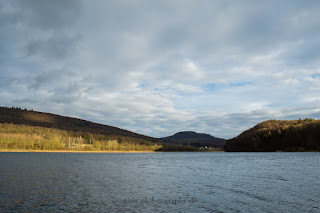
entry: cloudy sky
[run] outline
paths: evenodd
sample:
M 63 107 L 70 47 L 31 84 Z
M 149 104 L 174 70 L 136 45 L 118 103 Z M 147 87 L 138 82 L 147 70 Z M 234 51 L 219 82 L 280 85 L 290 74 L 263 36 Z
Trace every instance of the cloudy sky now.
M 233 1 L 225 0 L 176 0 L 136 0 L 118 1 L 84 0 L 1 0 L 0 5 L 0 106 L 14 106 L 76 117 L 110 125 L 156 137 L 168 136 L 179 131 L 187 130 L 208 133 L 218 137 L 231 138 L 259 122 L 269 119 L 294 119 L 309 117 L 320 118 L 320 1 L 304 0 L 270 0 L 266 1 L 246 0 Z

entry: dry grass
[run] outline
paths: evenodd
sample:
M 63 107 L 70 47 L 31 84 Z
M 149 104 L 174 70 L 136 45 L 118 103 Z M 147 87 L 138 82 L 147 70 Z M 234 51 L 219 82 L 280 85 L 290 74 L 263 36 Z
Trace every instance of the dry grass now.
M 153 153 L 156 151 L 85 151 L 67 150 L 33 150 L 15 149 L 0 149 L 0 152 L 30 152 L 47 153 Z

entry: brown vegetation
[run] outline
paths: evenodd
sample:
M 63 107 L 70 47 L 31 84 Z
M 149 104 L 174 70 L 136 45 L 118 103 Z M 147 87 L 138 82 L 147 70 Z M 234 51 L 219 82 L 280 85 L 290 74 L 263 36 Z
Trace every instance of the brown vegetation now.
M 23 125 L 0 123 L 0 149 L 8 150 L 12 149 L 23 150 L 54 150 L 85 151 L 155 151 L 163 147 L 159 144 L 141 139 L 117 136 L 109 136 L 98 134 L 93 134 L 85 132 L 60 130 L 58 129 L 42 127 L 38 127 Z
M 90 133 L 95 134 L 101 134 L 109 136 L 121 136 L 128 137 L 137 138 L 154 142 L 160 141 L 156 138 L 155 138 L 139 134 L 125 130 L 115 127 L 110 126 L 87 121 L 85 120 L 57 115 L 48 113 L 38 112 L 34 111 L 22 110 L 19 108 L 12 108 L 0 107 L 0 123 L 5 123 L 22 124 L 32 126 L 37 126 L 57 129 L 71 131 L 77 131 Z
M 66 117 L 52 114 L 25 110 L 18 108 L 10 108 L 0 107 L 0 149 L 41 150 L 65 150 L 88 151 L 193 151 L 196 149 L 187 146 L 169 145 L 162 143 L 159 139 L 139 134 L 111 126 L 99 124 L 75 118 Z

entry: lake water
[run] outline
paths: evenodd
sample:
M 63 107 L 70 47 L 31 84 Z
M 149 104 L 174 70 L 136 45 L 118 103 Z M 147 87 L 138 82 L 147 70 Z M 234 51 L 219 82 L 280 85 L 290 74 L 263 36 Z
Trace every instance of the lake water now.
M 221 153 L 88 153 L 0 153 L 0 212 L 320 212 L 320 153 Z

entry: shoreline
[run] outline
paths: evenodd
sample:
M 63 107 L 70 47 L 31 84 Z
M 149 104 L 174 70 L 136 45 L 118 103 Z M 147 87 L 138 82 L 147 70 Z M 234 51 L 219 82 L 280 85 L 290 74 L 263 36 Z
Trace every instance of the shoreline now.
M 3 152 L 30 152 L 47 153 L 156 153 L 156 151 L 84 151 L 66 150 L 30 150 L 12 149 L 0 149 L 0 153 Z

